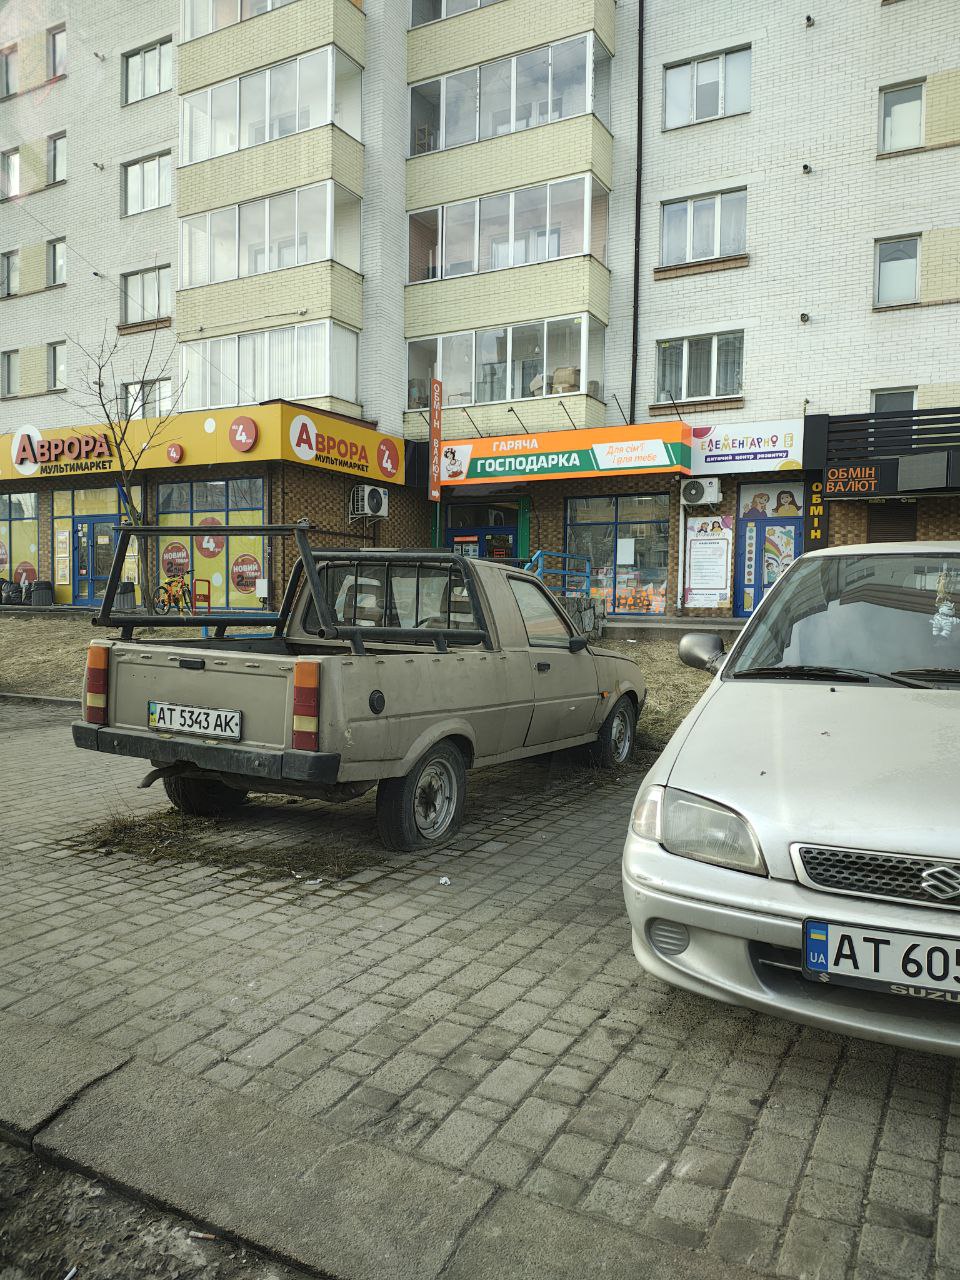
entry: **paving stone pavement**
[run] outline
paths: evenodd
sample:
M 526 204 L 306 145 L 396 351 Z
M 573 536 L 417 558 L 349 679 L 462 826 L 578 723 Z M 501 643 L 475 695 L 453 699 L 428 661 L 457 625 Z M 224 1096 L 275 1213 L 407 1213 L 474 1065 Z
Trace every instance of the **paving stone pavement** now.
M 187 1073 L 486 1182 L 768 1275 L 865 1280 L 891 1276 L 960 1280 L 960 1083 L 952 1061 L 831 1035 L 679 993 L 641 974 L 632 955 L 619 881 L 619 852 L 639 773 L 606 779 L 573 760 L 472 774 L 465 828 L 449 848 L 424 857 L 388 857 L 340 882 L 314 884 L 257 864 L 258 855 L 328 842 L 370 851 L 378 846 L 368 797 L 340 809 L 263 798 L 222 830 L 225 858 L 146 858 L 77 848 L 77 834 L 105 814 L 162 807 L 162 791 L 136 792 L 143 765 L 75 751 L 69 739 L 69 711 L 0 701 L 0 789 L 8 833 L 0 853 L 0 1007 Z

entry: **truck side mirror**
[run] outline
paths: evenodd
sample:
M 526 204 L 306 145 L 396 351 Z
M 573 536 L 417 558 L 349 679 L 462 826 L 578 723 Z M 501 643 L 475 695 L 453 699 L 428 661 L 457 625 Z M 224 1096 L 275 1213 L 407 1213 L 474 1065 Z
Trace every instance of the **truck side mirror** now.
M 585 650 L 589 643 L 589 637 L 582 635 L 572 635 L 569 641 L 569 648 L 571 652 L 576 653 Z

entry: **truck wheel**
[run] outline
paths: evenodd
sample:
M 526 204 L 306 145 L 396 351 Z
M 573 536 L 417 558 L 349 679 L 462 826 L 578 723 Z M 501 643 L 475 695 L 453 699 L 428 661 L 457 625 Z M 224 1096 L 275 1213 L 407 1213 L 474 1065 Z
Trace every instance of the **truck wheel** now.
M 248 791 L 232 787 L 216 779 L 206 779 L 177 775 L 163 777 L 163 786 L 170 801 L 180 812 L 193 816 L 212 816 L 228 813 L 237 806 L 246 802 Z
M 460 829 L 466 793 L 466 772 L 462 754 L 450 742 L 440 742 L 428 750 L 405 777 L 381 780 L 378 787 L 376 813 L 379 833 L 385 846 L 392 850 L 410 850 L 428 845 L 440 844 Z
M 621 767 L 628 762 L 633 750 L 635 739 L 636 715 L 633 702 L 628 695 L 623 695 L 616 702 L 600 730 L 597 741 L 592 751 L 593 762 L 603 768 L 608 769 Z

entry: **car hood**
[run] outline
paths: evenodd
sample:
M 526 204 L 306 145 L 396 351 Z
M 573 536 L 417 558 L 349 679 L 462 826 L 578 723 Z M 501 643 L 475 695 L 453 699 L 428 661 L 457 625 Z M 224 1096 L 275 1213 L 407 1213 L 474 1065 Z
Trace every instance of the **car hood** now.
M 960 835 L 957 830 L 957 755 L 960 744 L 960 690 L 914 690 L 903 687 L 805 682 L 722 680 L 708 692 L 677 751 L 669 776 L 670 786 L 707 796 L 736 810 L 752 822 L 772 875 L 793 879 L 789 844 L 804 842 L 955 857 L 960 853 Z

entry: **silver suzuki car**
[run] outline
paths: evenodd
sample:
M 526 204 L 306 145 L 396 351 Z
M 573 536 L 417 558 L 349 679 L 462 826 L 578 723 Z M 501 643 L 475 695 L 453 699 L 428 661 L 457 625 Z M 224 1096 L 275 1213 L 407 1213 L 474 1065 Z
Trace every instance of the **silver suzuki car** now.
M 718 673 L 646 777 L 633 809 L 623 855 L 623 885 L 636 957 L 649 973 L 693 992 L 838 1031 L 922 1049 L 960 1054 L 960 542 L 839 547 L 804 555 L 785 573 L 726 656 L 718 635 L 689 634 L 679 643 L 682 661 Z

